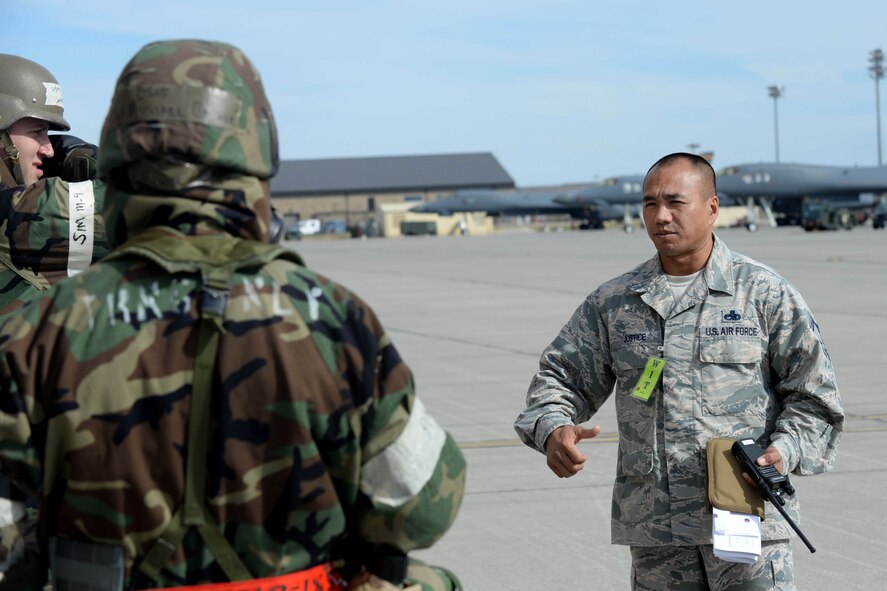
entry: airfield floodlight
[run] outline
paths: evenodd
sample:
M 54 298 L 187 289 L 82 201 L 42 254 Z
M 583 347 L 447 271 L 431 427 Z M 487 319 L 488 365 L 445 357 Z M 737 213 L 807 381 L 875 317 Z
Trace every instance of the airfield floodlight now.
M 880 111 L 879 80 L 884 77 L 884 54 L 880 47 L 871 51 L 869 58 L 870 65 L 868 69 L 875 82 L 876 98 L 876 126 L 878 153 L 878 165 L 882 166 L 882 153 Z
M 775 85 L 768 86 L 768 94 L 774 101 L 774 123 L 775 145 L 775 160 L 778 164 L 780 160 L 779 155 L 779 145 L 778 122 L 778 115 L 777 102 L 784 92 L 784 86 L 780 87 Z
M 702 144 L 696 143 L 688 143 L 687 147 L 690 153 L 696 154 L 701 145 Z

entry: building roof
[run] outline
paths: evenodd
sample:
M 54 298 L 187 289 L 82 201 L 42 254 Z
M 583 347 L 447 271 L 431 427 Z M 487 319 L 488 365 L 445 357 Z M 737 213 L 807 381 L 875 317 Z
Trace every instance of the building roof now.
M 270 180 L 271 196 L 340 194 L 347 193 L 399 192 L 437 190 L 453 190 L 467 188 L 514 188 L 514 181 L 491 153 L 477 153 L 326 159 L 298 160 L 282 160 L 277 174 Z

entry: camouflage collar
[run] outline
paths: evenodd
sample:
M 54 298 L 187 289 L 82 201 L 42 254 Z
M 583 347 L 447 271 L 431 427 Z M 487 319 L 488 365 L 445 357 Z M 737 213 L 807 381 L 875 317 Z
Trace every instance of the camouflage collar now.
M 718 291 L 732 295 L 735 291 L 735 286 L 732 263 L 733 259 L 732 253 L 724 243 L 715 235 L 712 253 L 704 271 L 704 278 L 706 283 L 710 290 Z
M 186 235 L 169 227 L 153 227 L 145 230 L 110 253 L 105 260 L 118 259 L 133 255 L 152 260 L 170 273 L 199 273 L 205 278 L 219 274 L 226 275 L 231 270 L 252 266 L 260 266 L 275 258 L 286 258 L 300 265 L 304 265 L 302 259 L 296 253 L 281 246 L 236 238 L 226 234 L 208 235 Z
M 735 290 L 732 264 L 733 254 L 718 237 L 714 234 L 714 243 L 711 255 L 703 271 L 703 276 L 706 286 L 711 290 L 727 293 L 732 295 Z M 658 253 L 634 270 L 635 276 L 628 282 L 628 288 L 637 293 L 655 293 L 667 289 L 668 286 Z

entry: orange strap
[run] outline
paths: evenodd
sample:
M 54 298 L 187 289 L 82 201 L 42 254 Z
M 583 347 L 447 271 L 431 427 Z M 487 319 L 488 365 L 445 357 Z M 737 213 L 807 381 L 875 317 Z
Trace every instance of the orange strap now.
M 279 576 L 233 582 L 203 584 L 175 588 L 179 591 L 319 591 L 345 591 L 345 583 L 335 572 L 330 564 L 322 564 L 312 568 Z M 159 588 L 149 591 L 161 591 Z

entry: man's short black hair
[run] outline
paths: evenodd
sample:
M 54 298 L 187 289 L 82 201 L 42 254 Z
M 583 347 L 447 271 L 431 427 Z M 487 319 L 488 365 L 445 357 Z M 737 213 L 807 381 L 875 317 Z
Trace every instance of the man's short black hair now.
M 689 161 L 695 169 L 699 171 L 703 176 L 707 180 L 711 183 L 712 195 L 717 194 L 716 175 L 714 170 L 708 160 L 697 154 L 685 152 L 675 152 L 662 157 L 653 164 L 648 170 L 644 179 L 644 184 L 646 184 L 646 180 L 650 173 L 658 167 L 669 165 L 681 160 Z

